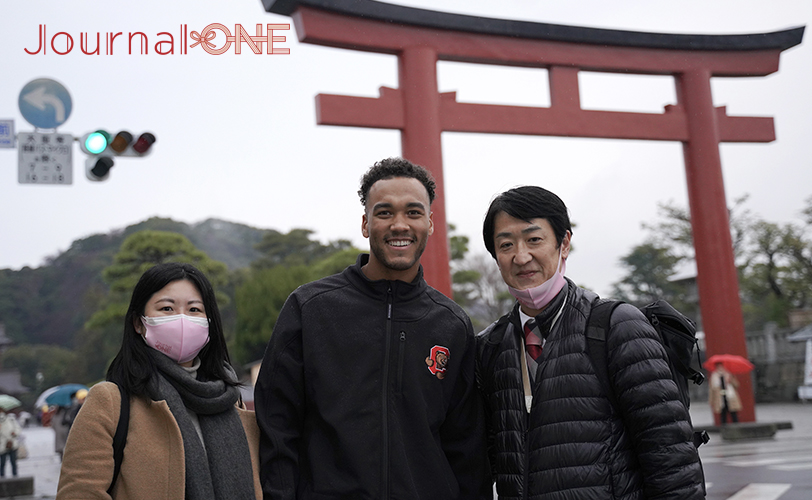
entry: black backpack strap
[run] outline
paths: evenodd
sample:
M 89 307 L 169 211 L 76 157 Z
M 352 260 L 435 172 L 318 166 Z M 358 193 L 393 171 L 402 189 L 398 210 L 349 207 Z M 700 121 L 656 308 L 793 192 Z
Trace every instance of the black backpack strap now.
M 128 395 L 120 385 L 117 385 L 121 397 L 120 414 L 113 440 L 114 472 L 112 480 L 107 492 L 111 496 L 120 471 L 124 448 L 126 443 L 129 425 L 130 407 L 130 401 Z
M 657 311 L 662 310 L 667 325 L 670 317 L 672 322 L 682 323 L 682 331 L 695 333 L 695 325 L 688 319 L 664 300 L 660 300 L 646 306 L 643 310 L 644 314 L 657 333 L 663 346 L 666 350 L 670 361 L 676 370 L 682 374 L 686 379 L 690 380 L 696 385 L 701 385 L 705 379 L 705 375 L 701 372 L 684 363 L 681 358 L 673 349 L 663 333 L 663 324 Z M 698 366 L 701 366 L 700 349 L 696 348 Z M 694 343 L 696 343 L 695 337 L 692 336 Z
M 600 299 L 593 302 L 585 333 L 588 353 L 600 383 L 604 387 L 604 391 L 614 408 L 618 412 L 617 398 L 609 380 L 608 363 L 608 352 L 606 344 L 606 337 L 610 327 L 611 313 L 623 302 Z M 663 346 L 667 351 L 669 362 L 679 359 L 670 347 L 664 342 L 659 320 L 655 314 L 650 314 L 648 307 L 644 314 L 657 332 Z M 691 368 L 679 363 L 679 368 L 685 369 L 684 376 L 693 380 L 697 384 L 701 384 L 705 376 Z M 710 441 L 707 431 L 693 431 L 693 442 L 696 448 Z M 699 377 L 694 378 L 697 372 Z
M 700 447 L 700 446 L 709 442 L 710 438 L 708 431 L 704 429 L 700 431 L 693 431 L 693 443 L 696 448 Z
M 676 369 L 687 379 L 692 381 L 696 385 L 701 385 L 705 380 L 705 375 L 691 367 L 685 365 L 671 347 L 663 343 L 663 346 L 667 352 L 669 359 L 673 362 Z M 699 353 L 697 348 L 697 358 L 700 363 Z M 663 338 L 656 324 L 655 327 Z
M 586 337 L 587 351 L 599 380 L 604 389 L 604 391 L 614 408 L 618 407 L 615 393 L 609 381 L 608 364 L 608 355 L 606 343 L 606 337 L 609 330 L 612 311 L 623 302 L 604 299 L 599 299 L 593 303 L 588 319 L 585 333 Z

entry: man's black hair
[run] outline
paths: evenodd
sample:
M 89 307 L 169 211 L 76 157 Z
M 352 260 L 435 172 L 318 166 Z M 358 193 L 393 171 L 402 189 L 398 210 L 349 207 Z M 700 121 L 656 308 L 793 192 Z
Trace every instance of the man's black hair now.
M 499 212 L 503 212 L 515 218 L 528 222 L 536 218 L 544 218 L 551 224 L 559 247 L 568 230 L 572 233 L 571 225 L 566 205 L 557 195 L 543 188 L 535 186 L 522 186 L 507 191 L 498 195 L 491 203 L 483 224 L 483 237 L 486 248 L 492 256 L 496 259 L 495 251 L 494 228 L 495 218 Z
M 361 202 L 365 207 L 371 187 L 376 181 L 398 177 L 414 178 L 421 182 L 425 188 L 429 197 L 430 203 L 434 202 L 436 185 L 429 171 L 422 167 L 414 164 L 405 159 L 398 157 L 390 157 L 375 163 L 366 173 L 361 180 L 361 185 L 358 193 Z

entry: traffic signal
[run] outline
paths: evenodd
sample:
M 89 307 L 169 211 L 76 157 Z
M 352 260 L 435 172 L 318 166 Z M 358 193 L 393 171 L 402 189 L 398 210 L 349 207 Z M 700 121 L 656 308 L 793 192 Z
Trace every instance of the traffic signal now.
M 127 131 L 120 131 L 114 136 L 104 130 L 98 130 L 86 134 L 80 138 L 80 146 L 83 151 L 90 156 L 85 162 L 87 178 L 93 181 L 100 181 L 108 179 L 110 169 L 114 166 L 113 157 L 119 156 L 128 157 L 141 157 L 150 154 L 152 145 L 156 142 L 155 136 L 150 132 L 143 133 L 136 138 Z

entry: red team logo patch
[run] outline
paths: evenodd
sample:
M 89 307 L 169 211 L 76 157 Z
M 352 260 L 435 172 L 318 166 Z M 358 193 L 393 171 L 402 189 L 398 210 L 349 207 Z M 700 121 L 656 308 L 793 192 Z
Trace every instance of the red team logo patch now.
M 447 347 L 435 345 L 431 350 L 429 356 L 425 360 L 429 371 L 439 379 L 444 379 L 445 374 L 450 357 L 450 353 Z

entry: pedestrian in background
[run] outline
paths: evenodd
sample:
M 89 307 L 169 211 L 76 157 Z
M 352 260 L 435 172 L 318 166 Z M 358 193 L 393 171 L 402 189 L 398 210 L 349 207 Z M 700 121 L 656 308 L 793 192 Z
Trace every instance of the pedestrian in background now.
M 20 440 L 22 430 L 15 417 L 14 414 L 10 414 L 0 411 L 0 477 L 5 477 L 5 466 L 8 458 L 11 464 L 12 477 L 17 477 L 17 456 Z
M 735 376 L 725 369 L 723 363 L 716 363 L 714 370 L 711 374 L 709 392 L 709 402 L 713 413 L 720 415 L 720 420 L 723 425 L 727 423 L 727 417 L 729 413 L 732 423 L 737 423 L 738 419 L 737 412 L 742 409 L 742 405 L 738 393 L 736 389 L 739 384 Z
M 31 419 L 31 413 L 28 412 L 23 410 L 18 413 L 17 417 L 18 423 L 20 423 L 21 427 L 25 428 L 26 426 L 27 428 L 30 423 Z
M 80 389 L 73 395 L 72 399 L 72 403 L 68 410 L 63 417 L 63 423 L 70 429 L 83 404 L 88 393 L 87 389 Z
M 121 349 L 107 371 L 107 381 L 92 386 L 69 434 L 57 490 L 57 499 L 90 498 L 200 500 L 247 500 L 260 498 L 258 464 L 257 460 L 259 436 L 254 413 L 242 408 L 237 378 L 230 362 L 214 291 L 208 279 L 196 268 L 187 264 L 167 263 L 153 267 L 143 274 L 135 287 L 125 319 Z M 129 399 L 129 427 L 118 476 L 114 479 L 114 438 L 121 411 L 120 388 Z
M 51 411 L 50 424 L 54 431 L 55 447 L 55 451 L 59 456 L 62 459 L 70 427 L 68 422 L 69 406 L 61 406 L 57 405 L 54 410 Z

